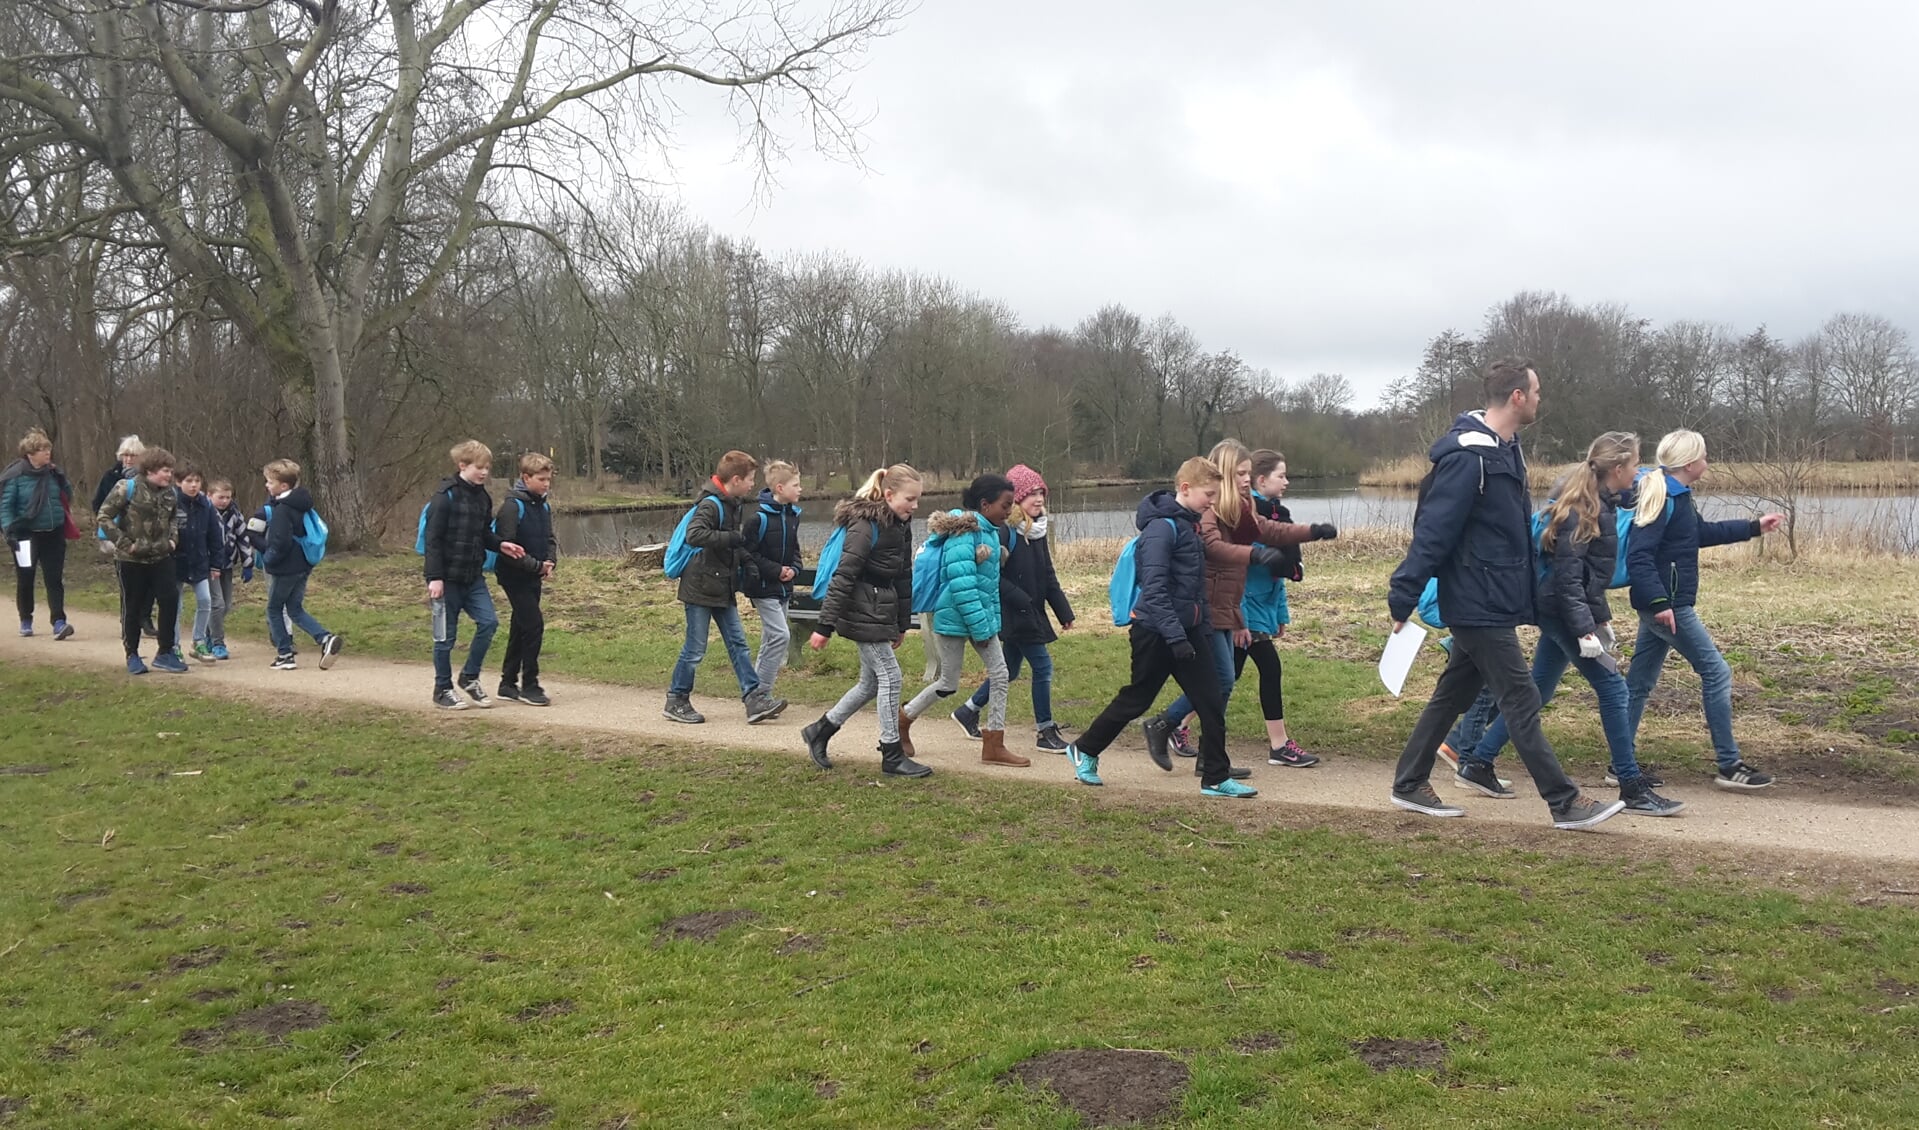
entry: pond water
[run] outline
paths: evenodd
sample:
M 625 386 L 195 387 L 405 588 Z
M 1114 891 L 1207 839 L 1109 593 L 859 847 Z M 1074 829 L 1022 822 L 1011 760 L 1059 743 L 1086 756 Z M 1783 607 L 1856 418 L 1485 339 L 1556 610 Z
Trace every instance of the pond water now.
M 1802 497 L 1798 523 L 1802 533 L 1874 532 L 1875 538 L 1890 538 L 1910 553 L 1919 553 L 1919 495 L 1836 493 Z M 1287 493 L 1286 502 L 1296 522 L 1331 522 L 1343 528 L 1377 527 L 1410 529 L 1415 501 L 1413 492 L 1361 487 L 1351 480 L 1302 481 Z M 1146 487 L 1123 486 L 1055 490 L 1051 496 L 1052 533 L 1061 543 L 1083 539 L 1127 538 L 1135 534 L 1134 514 Z M 666 542 L 684 510 L 676 508 L 635 512 L 556 515 L 555 522 L 562 545 L 575 554 L 610 554 L 630 546 Z M 818 548 L 830 532 L 830 514 L 835 499 L 802 501 L 802 543 L 808 551 Z M 1750 497 L 1727 493 L 1701 493 L 1701 510 L 1708 519 L 1755 515 L 1766 508 Z M 922 505 L 921 514 L 957 505 L 957 496 L 930 496 Z M 925 537 L 924 518 L 915 523 L 916 540 Z

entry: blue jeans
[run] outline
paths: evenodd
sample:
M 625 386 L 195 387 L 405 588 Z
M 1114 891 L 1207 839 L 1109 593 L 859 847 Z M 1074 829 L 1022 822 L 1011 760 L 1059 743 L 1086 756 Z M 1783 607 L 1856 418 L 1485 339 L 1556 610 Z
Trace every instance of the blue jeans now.
M 1043 728 L 1053 723 L 1050 695 L 1054 669 L 1048 646 L 1043 643 L 1016 643 L 1002 640 L 1008 671 L 1009 681 L 1018 677 L 1023 662 L 1031 667 L 1032 679 L 1031 694 L 1036 727 Z M 990 696 L 990 681 L 982 684 L 969 700 L 969 704 L 976 714 L 987 706 Z
M 1231 631 L 1211 630 L 1205 634 L 1209 646 L 1199 649 L 1203 652 L 1210 650 L 1210 656 L 1202 654 L 1201 658 L 1210 658 L 1217 674 L 1222 704 L 1228 704 L 1237 678 L 1234 667 Z M 1183 694 L 1163 712 L 1163 717 L 1175 726 L 1181 725 L 1189 714 L 1193 713 L 1193 706 L 1187 695 Z
M 454 688 L 450 656 L 456 644 L 459 615 L 463 613 L 473 621 L 474 633 L 460 678 L 463 684 L 478 679 L 483 669 L 486 655 L 499 623 L 488 582 L 483 577 L 468 584 L 444 582 L 443 597 L 432 602 L 433 654 L 436 692 Z
M 711 627 L 717 623 L 743 697 L 752 694 L 759 686 L 753 659 L 738 609 L 732 605 L 710 607 L 689 604 L 684 606 L 687 626 L 683 648 L 672 672 L 669 693 L 675 696 L 691 695 L 697 670 L 707 651 Z
M 209 641 L 209 626 L 212 615 L 220 607 L 218 585 L 209 578 L 189 584 L 183 582 L 179 614 L 177 618 L 177 636 L 184 647 L 189 639 L 194 645 Z M 191 632 L 187 630 L 188 620 L 185 596 L 190 589 L 194 597 L 194 611 L 191 620 Z
M 1563 620 L 1547 619 L 1540 624 L 1541 636 L 1531 665 L 1531 675 L 1539 693 L 1542 707 L 1551 701 L 1568 666 L 1575 666 L 1595 691 L 1602 725 L 1610 751 L 1612 773 L 1622 784 L 1641 775 L 1635 758 L 1634 733 L 1627 720 L 1627 689 L 1624 677 L 1604 665 L 1600 660 L 1579 658 L 1577 640 Z M 1493 721 L 1472 753 L 1473 758 L 1490 763 L 1509 741 L 1508 726 L 1503 716 Z M 1468 751 L 1455 749 L 1463 755 Z
M 1635 737 L 1647 702 L 1660 677 L 1669 652 L 1677 650 L 1701 677 L 1703 709 L 1719 766 L 1728 770 L 1742 758 L 1732 730 L 1732 671 L 1693 607 L 1674 608 L 1676 632 L 1668 632 L 1647 613 L 1641 611 L 1639 631 L 1627 683 L 1629 691 L 1628 722 Z
M 280 656 L 290 654 L 293 648 L 293 637 L 289 622 L 311 636 L 316 643 L 323 642 L 329 632 L 304 609 L 304 598 L 311 572 L 288 575 L 268 575 L 267 620 L 270 638 Z

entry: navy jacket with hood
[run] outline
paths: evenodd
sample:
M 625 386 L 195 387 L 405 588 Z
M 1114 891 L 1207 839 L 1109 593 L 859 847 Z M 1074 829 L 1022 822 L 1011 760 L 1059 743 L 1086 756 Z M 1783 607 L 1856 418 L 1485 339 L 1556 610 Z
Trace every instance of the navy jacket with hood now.
M 1523 452 L 1517 440 L 1504 441 L 1485 423 L 1483 411 L 1458 415 L 1451 430 L 1432 445 L 1429 455 L 1434 467 L 1416 514 L 1412 543 L 1390 582 L 1389 610 L 1396 623 L 1410 619 L 1429 578 L 1438 577 L 1440 609 L 1446 624 L 1454 628 L 1506 628 L 1535 622 L 1536 551 L 1531 534 L 1531 501 Z
M 176 487 L 176 497 L 180 516 L 180 534 L 175 553 L 176 578 L 181 584 L 194 585 L 209 579 L 211 571 L 216 568 L 225 569 L 228 555 L 225 544 L 226 528 L 205 492 L 190 498 Z
M 745 539 L 745 557 L 739 588 L 750 599 L 791 599 L 793 585 L 779 580 L 780 568 L 789 567 L 797 571 L 801 566 L 799 531 L 801 509 L 776 502 L 769 488 L 760 492 L 758 509 L 743 516 L 742 529 Z
M 1698 589 L 1698 553 L 1701 548 L 1742 542 L 1760 535 L 1760 522 L 1749 518 L 1705 522 L 1699 518 L 1692 489 L 1668 474 L 1666 484 L 1671 507 L 1647 526 L 1634 528 L 1629 535 L 1627 560 L 1631 603 L 1636 610 L 1650 612 L 1695 605 Z
M 272 509 L 267 528 L 259 543 L 261 550 L 260 565 L 269 576 L 294 576 L 310 573 L 313 568 L 297 541 L 306 529 L 306 515 L 314 509 L 313 497 L 305 487 L 295 486 L 282 498 L 270 500 L 268 504 Z
M 1133 612 L 1133 623 L 1149 627 L 1173 646 L 1188 643 L 1188 632 L 1210 622 L 1210 611 L 1206 597 L 1203 549 L 1196 525 L 1199 515 L 1179 504 L 1173 491 L 1160 489 L 1141 500 L 1136 515 L 1136 527 L 1141 531 L 1135 550 L 1135 565 L 1139 594 Z

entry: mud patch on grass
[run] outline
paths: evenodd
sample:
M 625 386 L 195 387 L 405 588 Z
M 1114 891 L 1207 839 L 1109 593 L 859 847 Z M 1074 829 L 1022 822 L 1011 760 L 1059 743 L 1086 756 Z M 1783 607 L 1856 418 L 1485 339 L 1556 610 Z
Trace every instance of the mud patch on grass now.
M 231 998 L 237 994 L 237 990 L 230 988 L 209 988 L 195 991 L 189 995 L 189 999 L 197 1003 L 207 1003 Z
M 1447 1061 L 1447 1046 L 1440 1040 L 1405 1040 L 1375 1037 L 1349 1043 L 1354 1055 L 1374 1071 L 1381 1073 L 1397 1069 L 1444 1071 Z
M 1318 951 L 1286 951 L 1284 955 L 1287 960 L 1300 964 L 1321 969 L 1330 968 L 1332 964 L 1330 957 L 1325 953 Z
M 655 946 L 674 941 L 712 942 L 721 933 L 732 926 L 757 919 L 758 915 L 751 910 L 732 909 L 719 911 L 704 911 L 675 918 L 662 924 L 656 933 Z
M 815 952 L 822 948 L 819 942 L 812 938 L 803 934 L 793 936 L 780 945 L 776 952 L 784 957 L 800 953 Z
M 431 893 L 432 888 L 425 884 L 409 882 L 399 882 L 388 885 L 385 889 L 390 893 L 401 895 L 421 895 Z
M 211 946 L 203 946 L 183 954 L 176 955 L 169 959 L 166 966 L 166 972 L 175 974 L 190 970 L 206 968 L 219 963 L 226 955 L 225 947 Z
M 1098 1049 L 1072 1049 L 1047 1053 L 1016 1064 L 1001 1079 L 1002 1083 L 1016 1081 L 1034 1090 L 1049 1090 L 1088 1127 L 1152 1125 L 1175 1113 L 1189 1080 L 1188 1066 L 1171 1056 L 1156 1052 Z
M 319 1028 L 329 1021 L 330 1015 L 324 1006 L 312 1001 L 286 1001 L 238 1012 L 215 1026 L 189 1030 L 180 1037 L 179 1044 L 202 1053 L 222 1047 L 231 1036 L 241 1033 L 256 1033 L 277 1044 L 293 1032 Z
M 572 1014 L 576 1008 L 575 1002 L 565 997 L 527 1005 L 512 1017 L 516 1022 L 526 1023 L 557 1018 Z
M 1233 1049 L 1243 1055 L 1249 1055 L 1282 1049 L 1288 1044 L 1286 1038 L 1271 1032 L 1260 1032 L 1243 1036 L 1231 1042 Z

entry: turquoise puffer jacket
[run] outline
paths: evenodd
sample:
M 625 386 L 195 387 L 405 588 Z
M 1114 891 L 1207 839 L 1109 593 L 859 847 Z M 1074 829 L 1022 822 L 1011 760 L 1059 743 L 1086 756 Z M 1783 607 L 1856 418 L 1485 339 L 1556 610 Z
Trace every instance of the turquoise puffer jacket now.
M 940 541 L 927 552 L 940 552 L 944 580 L 933 624 L 935 633 L 983 642 L 997 636 L 1001 627 L 999 581 L 1003 551 L 994 527 L 979 513 L 956 510 L 931 517 L 928 530 Z

